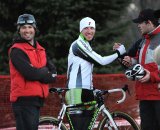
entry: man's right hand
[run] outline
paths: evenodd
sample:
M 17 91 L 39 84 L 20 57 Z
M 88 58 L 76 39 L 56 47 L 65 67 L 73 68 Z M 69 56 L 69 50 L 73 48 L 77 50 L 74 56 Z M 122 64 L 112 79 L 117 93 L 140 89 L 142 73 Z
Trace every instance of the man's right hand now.
M 114 51 L 118 49 L 121 44 L 122 43 L 114 43 L 113 49 Z
M 125 56 L 122 61 L 122 65 L 123 64 L 128 67 L 130 67 L 132 65 L 131 58 L 132 57 L 126 56 Z

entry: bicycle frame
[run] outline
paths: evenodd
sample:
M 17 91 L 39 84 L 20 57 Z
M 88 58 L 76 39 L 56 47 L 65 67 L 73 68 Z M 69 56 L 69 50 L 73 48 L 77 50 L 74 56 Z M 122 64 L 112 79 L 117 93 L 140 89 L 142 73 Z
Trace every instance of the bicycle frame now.
M 115 130 L 118 130 L 117 126 L 112 117 L 108 109 L 106 109 L 105 105 L 103 105 L 99 108 L 97 107 L 94 112 L 94 114 L 88 127 L 88 130 L 92 130 L 98 117 L 100 114 L 100 112 L 104 113 L 109 119 L 111 123 Z
M 71 105 L 66 105 L 63 101 L 62 106 L 62 108 L 59 113 L 58 116 L 57 120 L 58 119 L 59 120 L 58 129 L 60 130 L 62 122 L 63 122 L 63 119 L 65 115 L 65 113 L 67 117 L 71 128 L 74 130 L 74 128 L 72 124 L 71 117 L 70 119 L 69 112 L 67 110 L 67 109 L 72 108 L 74 108 L 87 105 L 94 105 L 96 106 L 94 112 L 93 116 L 90 123 L 88 127 L 88 130 L 92 130 L 98 117 L 100 114 L 100 112 L 104 114 L 109 118 L 110 122 L 114 128 L 116 130 L 118 130 L 117 126 L 113 119 L 111 114 L 107 108 L 105 107 L 103 98 L 101 96 L 98 100 L 99 100 L 98 103 L 95 101 L 88 102 L 79 104 Z M 122 89 L 112 89 L 114 90 L 109 90 L 107 91 L 108 93 L 117 92 L 121 91 L 123 95 L 122 99 L 117 101 L 118 104 L 123 102 L 125 100 L 126 96 L 126 94 L 124 90 Z
M 105 107 L 104 102 L 101 96 L 99 100 L 100 103 L 96 105 L 98 105 L 94 112 L 93 118 L 91 120 L 90 124 L 88 128 L 88 130 L 92 130 L 97 119 L 100 114 L 100 112 L 106 115 L 109 119 L 111 123 L 115 130 L 118 130 L 117 126 L 112 117 L 112 116 L 107 108 Z M 117 101 L 117 104 L 124 102 L 125 98 L 126 98 L 126 94 L 124 90 L 122 89 L 114 89 L 112 90 L 108 90 L 108 93 L 117 92 L 121 91 L 123 95 L 122 99 Z
M 59 113 L 57 118 L 59 121 L 58 129 L 60 130 L 63 119 L 66 112 L 67 105 L 65 103 L 64 105 L 63 103 L 62 108 Z
M 70 128 L 71 126 L 73 130 L 74 130 L 74 128 L 72 124 L 72 122 L 69 115 L 69 112 L 67 112 L 67 109 L 72 108 L 74 108 L 87 105 L 95 105 L 96 103 L 96 101 L 90 101 L 92 102 L 88 102 L 79 104 L 71 105 L 67 105 L 64 103 L 63 102 L 62 108 L 59 113 L 57 119 L 59 120 L 58 129 L 60 130 L 62 122 L 63 122 L 63 119 L 66 113 L 70 126 Z M 96 114 L 97 116 L 95 117 L 98 117 L 98 114 Z M 99 111 L 98 112 L 99 114 Z

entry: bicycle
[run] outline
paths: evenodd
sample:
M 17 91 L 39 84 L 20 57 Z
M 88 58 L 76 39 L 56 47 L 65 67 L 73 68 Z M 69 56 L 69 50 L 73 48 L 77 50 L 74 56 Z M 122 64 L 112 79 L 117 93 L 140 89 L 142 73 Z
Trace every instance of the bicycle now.
M 124 87 L 123 88 L 119 88 L 107 90 L 97 90 L 99 89 L 94 90 L 95 98 L 97 100 L 89 102 L 85 102 L 80 104 L 69 105 L 65 104 L 65 100 L 63 94 L 65 92 L 70 89 L 64 88 L 51 88 L 49 89 L 50 93 L 56 93 L 58 94 L 62 104 L 62 107 L 59 113 L 57 118 L 53 117 L 41 117 L 39 121 L 39 130 L 45 129 L 46 130 L 68 130 L 67 126 L 63 123 L 63 121 L 65 114 L 66 114 L 70 128 L 73 130 L 75 130 L 73 127 L 72 122 L 70 118 L 70 113 L 69 109 L 72 108 L 74 108 L 82 106 L 92 105 L 96 106 L 94 112 L 93 116 L 87 130 L 91 130 L 95 129 L 102 130 L 140 130 L 139 126 L 135 120 L 129 115 L 126 113 L 120 111 L 110 112 L 108 108 L 104 105 L 104 95 L 108 93 L 119 92 L 121 92 L 123 96 L 122 97 L 121 99 L 117 101 L 118 104 L 124 102 L 124 101 L 126 97 L 126 91 L 128 91 L 128 85 L 124 85 Z M 102 114 L 103 118 L 99 121 L 98 126 L 97 128 L 94 128 L 95 123 L 100 114 Z M 120 123 L 123 121 L 125 123 Z

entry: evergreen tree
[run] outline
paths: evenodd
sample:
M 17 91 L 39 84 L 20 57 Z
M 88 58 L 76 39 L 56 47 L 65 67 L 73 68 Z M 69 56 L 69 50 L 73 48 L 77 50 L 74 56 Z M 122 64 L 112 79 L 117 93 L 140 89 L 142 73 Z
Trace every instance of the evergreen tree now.
M 0 72 L 4 73 L 8 73 L 8 57 L 7 52 L 10 45 L 12 41 L 12 37 L 16 30 L 16 26 L 14 26 L 16 22 L 19 15 L 25 13 L 31 13 L 35 16 L 39 30 L 38 38 L 39 42 L 43 44 L 42 46 L 44 46 L 48 52 L 48 54 L 52 59 L 56 66 L 57 66 L 58 74 L 65 74 L 67 70 L 67 57 L 70 44 L 78 37 L 79 33 L 79 21 L 84 17 L 88 16 L 92 18 L 96 21 L 96 33 L 95 38 L 92 45 L 94 50 L 103 55 L 108 55 L 112 53 L 112 47 L 114 42 L 119 40 L 125 30 L 127 26 L 127 22 L 122 19 L 125 8 L 129 3 L 131 1 L 121 0 L 98 0 L 100 1 L 88 0 L 89 1 L 83 0 L 78 1 L 72 0 L 37 0 L 27 0 L 29 1 L 22 0 L 16 1 L 18 0 L 6 0 L 0 2 L 0 29 L 1 27 L 0 33 L 1 35 L 0 40 L 2 47 L 0 50 L 0 53 L 4 54 L 0 58 L 0 62 L 2 62 L 0 66 Z M 115 63 L 103 67 L 99 66 L 95 67 L 95 73 L 116 73 L 122 69 L 120 67 L 116 67 L 117 63 Z

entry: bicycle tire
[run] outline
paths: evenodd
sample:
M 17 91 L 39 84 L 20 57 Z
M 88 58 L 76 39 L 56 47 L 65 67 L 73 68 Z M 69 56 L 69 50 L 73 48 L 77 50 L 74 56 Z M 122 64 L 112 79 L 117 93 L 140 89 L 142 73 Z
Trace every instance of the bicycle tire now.
M 40 117 L 39 122 L 38 130 L 59 130 L 58 127 L 58 122 L 59 122 L 57 118 L 51 117 Z M 66 126 L 62 123 L 61 128 L 61 130 L 68 130 Z
M 117 126 L 118 126 L 118 130 L 140 130 L 140 128 L 136 121 L 129 115 L 126 113 L 118 111 L 111 113 L 114 121 L 115 121 Z M 108 117 L 105 116 L 99 123 L 98 128 L 98 130 L 114 130 L 114 129 L 111 124 L 112 123 L 109 123 Z M 108 125 L 108 126 L 106 125 L 107 123 Z

